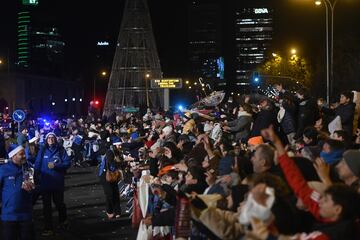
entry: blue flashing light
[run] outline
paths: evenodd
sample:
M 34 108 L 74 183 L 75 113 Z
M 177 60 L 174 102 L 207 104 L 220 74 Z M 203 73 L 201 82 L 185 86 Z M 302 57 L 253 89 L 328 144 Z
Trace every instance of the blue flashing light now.
M 178 108 L 178 110 L 182 111 L 183 110 L 183 106 L 181 105 L 179 105 Z
M 255 77 L 254 80 L 255 82 L 259 82 L 259 78 L 257 77 Z

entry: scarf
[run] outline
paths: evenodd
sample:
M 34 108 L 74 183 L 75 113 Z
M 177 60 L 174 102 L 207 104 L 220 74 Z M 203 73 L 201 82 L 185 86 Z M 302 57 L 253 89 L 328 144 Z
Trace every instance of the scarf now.
M 334 151 L 329 152 L 331 153 L 321 152 L 320 153 L 320 157 L 324 159 L 324 161 L 328 164 L 333 164 L 337 162 L 342 159 L 342 156 L 344 151 L 342 150 L 336 150 Z

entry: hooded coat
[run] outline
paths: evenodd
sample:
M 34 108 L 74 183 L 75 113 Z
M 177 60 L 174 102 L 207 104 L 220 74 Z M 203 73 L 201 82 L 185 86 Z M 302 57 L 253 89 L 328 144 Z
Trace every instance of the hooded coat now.
M 1 191 L 0 202 L 2 203 L 1 220 L 4 221 L 30 221 L 32 218 L 32 193 L 26 191 L 22 189 L 23 175 L 23 168 L 15 164 L 11 160 L 8 163 L 0 166 L 0 193 Z
M 71 165 L 70 159 L 66 152 L 64 148 L 56 143 L 52 146 L 46 145 L 41 148 L 38 153 L 35 163 L 35 171 L 40 174 L 40 191 L 64 191 L 64 179 L 66 171 Z M 53 162 L 55 166 L 52 170 L 48 166 L 49 162 Z

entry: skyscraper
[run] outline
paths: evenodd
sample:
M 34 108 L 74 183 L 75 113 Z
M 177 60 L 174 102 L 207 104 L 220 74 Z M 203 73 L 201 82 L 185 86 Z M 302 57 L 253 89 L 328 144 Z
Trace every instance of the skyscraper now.
M 65 43 L 62 38 L 57 27 L 43 27 L 39 28 L 33 27 L 30 33 L 30 62 L 29 62 L 32 72 L 41 74 L 61 76 L 64 69 L 64 53 Z
M 190 67 L 190 73 L 193 78 L 202 78 L 213 86 L 226 85 L 224 78 L 224 58 L 222 52 L 222 4 L 218 1 L 205 1 L 193 0 L 188 2 L 188 52 Z
M 125 4 L 124 13 L 115 52 L 104 108 L 103 114 L 108 116 L 114 112 L 120 112 L 124 106 L 136 107 L 149 105 L 147 107 L 163 107 L 163 89 L 150 89 L 150 79 L 162 79 L 162 74 L 160 64 L 152 28 L 151 18 L 149 12 L 147 0 L 127 0 Z
M 249 85 L 251 76 L 258 65 L 262 63 L 266 58 L 266 54 L 271 44 L 273 35 L 273 9 L 268 5 L 266 1 L 260 0 L 254 0 L 248 1 L 241 1 L 236 9 L 235 26 L 236 24 L 235 32 L 236 54 L 235 64 L 236 68 L 235 79 L 236 77 L 235 85 Z
M 31 12 L 38 5 L 38 1 L 36 0 L 23 0 L 21 5 L 20 10 L 17 15 L 17 59 L 16 63 L 19 67 L 24 68 L 28 68 L 29 66 L 30 48 L 30 32 L 32 19 Z
M 64 68 L 64 52 L 65 42 L 63 41 L 58 29 L 50 24 L 37 21 L 36 16 L 36 12 L 38 4 L 38 0 L 23 0 L 20 6 L 17 17 L 18 22 L 17 31 L 17 54 L 16 65 L 18 70 L 24 70 L 30 73 L 52 75 L 60 76 L 63 72 Z

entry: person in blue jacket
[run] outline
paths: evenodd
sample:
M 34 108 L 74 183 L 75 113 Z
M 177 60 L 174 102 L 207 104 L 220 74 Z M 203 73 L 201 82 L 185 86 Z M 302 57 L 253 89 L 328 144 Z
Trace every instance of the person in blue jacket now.
M 33 169 L 28 166 L 26 160 L 24 148 L 20 146 L 13 145 L 9 148 L 12 150 L 8 153 L 10 160 L 5 164 L 0 166 L 0 201 L 2 204 L 1 218 L 2 222 L 2 229 L 3 237 L 0 239 L 7 240 L 15 240 L 19 239 L 23 240 L 34 239 L 34 234 L 32 218 L 32 191 L 35 186 L 33 180 Z
M 104 191 L 106 203 L 106 212 L 108 219 L 119 218 L 121 217 L 120 198 L 118 184 L 118 182 L 108 182 L 106 179 L 106 171 L 118 171 L 118 169 L 115 162 L 115 158 L 119 156 L 117 156 L 118 151 L 104 148 L 105 149 L 101 149 L 101 162 L 100 162 L 98 175 L 102 186 Z M 115 148 L 121 148 L 121 142 L 119 138 L 114 139 L 113 146 Z
M 71 166 L 71 161 L 64 148 L 57 142 L 56 136 L 52 131 L 45 136 L 45 144 L 39 151 L 35 163 L 35 171 L 40 179 L 40 190 L 43 201 L 43 209 L 45 225 L 43 236 L 48 236 L 53 235 L 52 212 L 51 200 L 52 198 L 59 214 L 59 223 L 61 228 L 66 228 L 68 224 L 67 221 L 66 206 L 64 202 L 64 179 L 66 171 Z
M 39 138 L 35 137 L 34 137 L 30 139 L 28 144 L 26 145 L 25 150 L 26 157 L 27 161 L 31 163 L 31 164 L 35 164 L 35 159 L 36 161 L 37 154 L 39 150 L 39 146 L 38 142 Z

